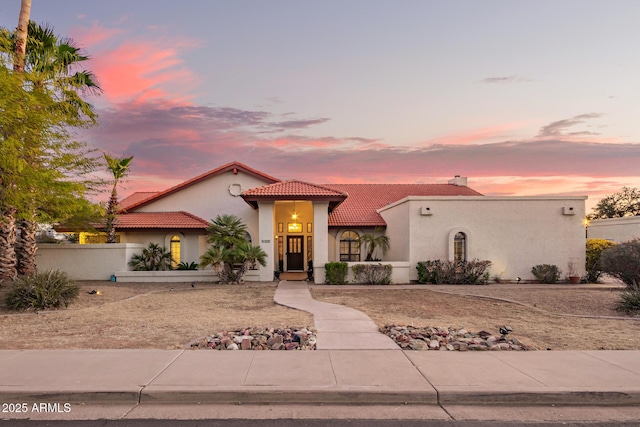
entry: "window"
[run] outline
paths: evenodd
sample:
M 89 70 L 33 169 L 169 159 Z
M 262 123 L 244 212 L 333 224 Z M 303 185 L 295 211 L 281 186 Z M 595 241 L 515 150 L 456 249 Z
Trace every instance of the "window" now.
M 454 261 L 467 261 L 466 251 L 467 253 L 466 246 L 466 234 L 462 232 L 457 232 L 454 238 Z
M 359 236 L 356 232 L 350 231 L 346 231 L 341 234 L 340 239 L 340 261 L 352 262 L 356 262 L 360 261 L 360 247 L 358 241 Z
M 180 252 L 181 254 L 181 241 L 180 236 L 176 235 L 172 235 L 170 242 L 170 250 L 172 265 L 175 268 L 181 261 Z

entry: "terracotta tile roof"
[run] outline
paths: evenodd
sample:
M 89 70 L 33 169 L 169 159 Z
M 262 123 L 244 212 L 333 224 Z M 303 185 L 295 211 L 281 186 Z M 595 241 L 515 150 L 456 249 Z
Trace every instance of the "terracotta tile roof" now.
M 157 194 L 159 192 L 135 192 L 123 199 L 119 202 L 119 206 L 121 210 L 126 210 L 128 207 Z
M 289 180 L 247 190 L 242 193 L 242 197 L 293 197 L 347 197 L 346 193 L 328 187 L 296 180 Z
M 199 217 L 184 211 L 177 212 L 135 212 L 118 215 L 116 226 L 116 230 L 135 229 L 207 229 L 208 222 Z
M 329 227 L 365 227 L 386 226 L 384 219 L 375 211 L 408 196 L 481 196 L 482 194 L 468 187 L 449 184 L 323 184 L 323 186 L 342 192 L 348 193 L 349 197 L 339 206 L 329 214 Z
M 239 170 L 251 175 L 255 176 L 274 183 L 280 181 L 279 179 L 266 174 L 251 168 L 239 162 L 232 162 L 207 172 L 168 189 L 154 194 L 144 199 L 130 205 L 125 209 L 121 207 L 121 212 L 134 210 L 149 203 L 179 191 L 186 187 L 193 185 L 210 177 L 231 171 L 237 172 Z
M 261 200 L 305 200 L 328 201 L 331 210 L 347 199 L 348 194 L 338 190 L 319 185 L 296 180 L 291 180 L 246 190 L 241 195 L 245 201 L 255 208 L 259 207 L 257 202 Z

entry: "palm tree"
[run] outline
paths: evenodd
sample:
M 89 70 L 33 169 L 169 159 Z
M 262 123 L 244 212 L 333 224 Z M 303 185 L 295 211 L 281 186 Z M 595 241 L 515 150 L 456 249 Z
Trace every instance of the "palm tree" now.
M 105 226 L 107 237 L 107 243 L 116 243 L 116 232 L 115 228 L 116 224 L 116 216 L 118 205 L 117 186 L 120 180 L 128 174 L 129 167 L 132 160 L 133 156 L 125 158 L 117 158 L 109 156 L 105 152 L 104 157 L 107 164 L 107 168 L 113 176 L 113 185 L 107 209 Z
M 70 39 L 63 39 L 56 36 L 52 28 L 40 26 L 29 20 L 31 0 L 22 0 L 18 29 L 0 44 L 0 48 L 5 51 L 13 45 L 14 71 L 23 77 L 24 88 L 34 93 L 44 94 L 55 101 L 53 108 L 59 114 L 64 115 L 66 124 L 72 126 L 84 126 L 95 122 L 96 115 L 91 105 L 83 100 L 80 95 L 90 93 L 96 94 L 101 91 L 92 73 L 84 70 L 74 71 L 80 63 L 89 59 Z M 18 273 L 30 275 L 36 272 L 36 200 L 31 200 L 31 207 L 17 213 L 20 219 L 18 225 L 20 238 L 16 242 L 15 250 Z M 43 143 L 47 139 L 43 133 L 42 137 L 23 136 L 23 160 L 33 168 L 46 168 L 41 158 L 46 150 Z M 29 194 L 35 193 L 32 187 L 24 190 Z M 45 133 L 50 129 L 43 129 Z
M 169 251 L 155 243 L 150 243 L 147 248 L 143 249 L 142 254 L 135 254 L 131 259 L 129 264 L 133 269 L 135 271 L 162 271 L 171 270 L 171 255 Z
M 247 226 L 239 218 L 234 215 L 225 214 L 223 215 L 218 215 L 207 228 L 207 233 L 209 234 L 208 241 L 218 247 L 223 247 L 228 249 L 233 247 L 239 243 L 245 240 Z
M 30 16 L 31 4 L 31 0 L 22 0 L 21 3 L 18 25 L 16 29 L 16 37 L 14 51 L 14 71 L 18 73 L 24 72 L 25 64 L 26 48 L 28 33 L 28 27 Z
M 258 264 L 266 266 L 267 255 L 260 246 L 251 245 L 246 239 L 246 225 L 237 217 L 233 215 L 218 215 L 207 228 L 209 236 L 208 241 L 213 245 L 201 256 L 200 264 L 203 268 L 211 265 L 222 283 L 239 283 L 247 270 Z
M 0 208 L 0 286 L 3 282 L 13 281 L 17 275 L 17 260 L 15 250 L 15 246 L 17 239 L 16 216 L 16 210 L 14 206 L 7 206 L 3 202 Z M 31 0 L 22 0 L 15 40 L 13 47 L 14 69 L 15 73 L 22 73 L 24 69 L 25 56 L 31 5 Z M 4 37 L 0 46 L 4 49 L 8 49 L 12 46 L 9 39 Z M 0 186 L 9 186 L 12 184 L 4 182 L 0 178 Z
M 372 234 L 364 234 L 359 237 L 358 242 L 360 247 L 364 246 L 368 248 L 367 254 L 366 261 L 373 261 L 374 250 L 379 247 L 385 255 L 390 248 L 390 240 L 388 236 L 384 235 L 380 235 L 376 237 L 375 233 L 383 230 L 377 226 Z

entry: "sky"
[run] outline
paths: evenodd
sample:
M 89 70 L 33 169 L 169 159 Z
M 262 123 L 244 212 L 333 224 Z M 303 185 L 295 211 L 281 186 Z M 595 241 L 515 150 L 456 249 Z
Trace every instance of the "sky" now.
M 445 183 L 455 175 L 467 176 L 471 187 L 488 196 L 588 195 L 588 209 L 605 195 L 619 191 L 623 186 L 640 187 L 640 54 L 640 3 L 636 0 L 597 1 L 585 0 L 492 1 L 370 0 L 328 1 L 196 0 L 116 0 L 93 2 L 78 0 L 32 0 L 31 20 L 52 25 L 57 34 L 70 37 L 93 58 L 85 66 L 95 74 L 104 93 L 89 100 L 99 112 L 99 125 L 79 135 L 92 146 L 116 156 L 134 156 L 129 177 L 119 192 L 124 195 L 137 191 L 159 191 L 234 160 L 281 179 L 296 179 L 317 183 Z M 4 0 L 0 5 L 0 27 L 16 28 L 21 0 Z

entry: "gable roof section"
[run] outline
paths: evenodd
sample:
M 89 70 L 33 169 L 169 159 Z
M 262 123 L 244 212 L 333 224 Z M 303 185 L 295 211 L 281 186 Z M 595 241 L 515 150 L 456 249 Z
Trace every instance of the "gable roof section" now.
M 138 201 L 120 210 L 121 213 L 134 210 L 181 190 L 185 188 L 203 181 L 211 177 L 231 171 L 235 173 L 238 171 L 242 171 L 248 174 L 259 178 L 268 182 L 275 183 L 280 181 L 279 179 L 266 174 L 251 168 L 239 162 L 232 162 L 207 172 L 161 192 L 155 193 L 144 199 Z
M 130 195 L 119 201 L 120 210 L 127 210 L 128 206 L 132 206 L 159 193 L 157 192 L 135 192 Z
M 203 219 L 187 212 L 181 211 L 176 212 L 135 212 L 117 215 L 116 230 L 141 229 L 200 229 L 204 230 L 208 227 L 209 223 Z
M 241 196 L 245 201 L 257 209 L 259 201 L 292 200 L 305 200 L 328 201 L 331 210 L 348 198 L 348 194 L 338 190 L 315 184 L 294 180 L 275 183 L 255 188 L 244 191 Z
M 386 226 L 386 223 L 377 210 L 389 204 L 410 196 L 482 196 L 482 194 L 468 187 L 449 184 L 324 184 L 324 186 L 341 192 L 348 193 L 349 197 L 339 206 L 329 214 L 328 223 L 329 227 L 367 227 Z

